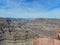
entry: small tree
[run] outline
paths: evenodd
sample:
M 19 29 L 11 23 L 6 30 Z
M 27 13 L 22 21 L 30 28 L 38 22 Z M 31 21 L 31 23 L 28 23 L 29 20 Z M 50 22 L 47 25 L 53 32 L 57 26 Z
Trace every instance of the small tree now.
M 28 31 L 26 31 L 25 34 L 26 34 L 25 36 L 26 42 L 28 38 Z
M 9 27 L 8 25 L 10 36 L 12 31 L 10 28 L 12 26 L 10 25 L 11 23 L 11 19 L 9 18 L 6 20 L 9 25 Z

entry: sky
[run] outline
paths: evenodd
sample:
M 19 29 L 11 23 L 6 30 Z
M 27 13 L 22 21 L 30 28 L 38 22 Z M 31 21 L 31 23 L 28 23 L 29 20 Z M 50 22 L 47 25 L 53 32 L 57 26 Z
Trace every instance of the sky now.
M 14 18 L 60 18 L 60 0 L 0 0 L 0 17 L 4 17 L 7 18 L 5 17 Z

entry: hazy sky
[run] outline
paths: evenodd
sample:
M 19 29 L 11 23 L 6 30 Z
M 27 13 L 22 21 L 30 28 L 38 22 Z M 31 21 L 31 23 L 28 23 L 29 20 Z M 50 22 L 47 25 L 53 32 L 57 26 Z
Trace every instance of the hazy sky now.
M 0 17 L 7 17 L 20 18 L 60 18 L 60 0 L 0 0 Z

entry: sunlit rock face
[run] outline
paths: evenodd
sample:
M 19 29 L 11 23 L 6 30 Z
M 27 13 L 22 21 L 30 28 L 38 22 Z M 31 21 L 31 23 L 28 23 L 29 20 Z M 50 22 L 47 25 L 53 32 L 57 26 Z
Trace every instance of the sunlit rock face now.
M 53 39 L 43 38 L 40 38 L 36 39 L 33 43 L 33 45 L 60 45 L 60 40 Z

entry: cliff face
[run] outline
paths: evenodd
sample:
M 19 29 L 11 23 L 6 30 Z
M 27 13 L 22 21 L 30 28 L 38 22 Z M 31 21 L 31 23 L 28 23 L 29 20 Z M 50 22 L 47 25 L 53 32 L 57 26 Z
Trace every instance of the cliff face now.
M 55 30 L 60 27 L 60 22 L 59 24 L 60 20 L 60 19 L 44 19 L 42 18 L 30 20 L 31 19 L 23 19 L 19 18 L 21 19 L 17 18 L 18 19 L 14 18 L 0 18 L 0 44 L 3 45 L 32 45 L 33 40 L 36 38 L 42 37 L 49 38 L 53 38 L 55 35 Z

